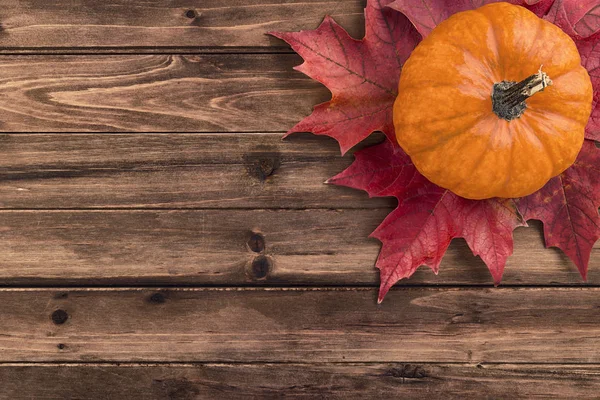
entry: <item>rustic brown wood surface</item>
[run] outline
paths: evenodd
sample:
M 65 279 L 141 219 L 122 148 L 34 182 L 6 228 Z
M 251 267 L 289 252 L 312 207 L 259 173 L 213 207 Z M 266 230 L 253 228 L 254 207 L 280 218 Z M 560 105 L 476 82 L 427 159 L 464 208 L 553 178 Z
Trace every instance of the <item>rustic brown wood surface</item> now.
M 2 114 L 0 129 L 13 132 L 88 131 L 103 132 L 126 131 L 149 132 L 284 132 L 311 110 L 312 106 L 328 99 L 328 91 L 292 68 L 302 60 L 294 54 L 235 54 L 191 55 L 161 54 L 157 55 L 142 55 L 4 56 L 0 68 L 0 107 Z
M 370 288 L 228 288 L 37 289 L 0 289 L 0 300 L 5 306 L 0 313 L 5 328 L 0 340 L 0 362 L 90 361 L 205 362 L 371 362 L 550 363 L 600 363 L 600 336 L 596 334 L 600 318 L 600 288 L 400 288 L 393 291 L 382 305 L 376 303 L 376 292 Z
M 297 208 L 389 208 L 396 204 L 392 199 L 369 199 L 366 194 L 350 189 L 323 184 L 326 180 L 341 171 L 351 163 L 352 156 L 341 157 L 338 144 L 330 138 L 301 135 L 283 141 L 280 134 L 125 134 L 102 135 L 82 134 L 47 134 L 31 135 L 14 134 L 0 136 L 0 209 L 97 208 L 199 208 L 209 209 Z
M 600 390 L 600 366 L 594 365 L 481 364 L 335 363 L 305 364 L 181 364 L 174 365 L 153 364 L 87 364 L 6 364 L 0 367 L 0 378 L 3 382 L 4 394 L 0 398 L 13 400 L 48 399 L 91 399 L 124 398 L 133 400 L 160 399 L 185 399 L 208 398 L 247 399 L 251 398 L 270 399 L 292 398 L 305 399 L 323 398 L 334 399 L 394 399 L 399 392 L 406 398 L 438 398 L 462 400 L 466 398 L 505 398 L 510 391 L 510 399 L 528 399 L 538 397 L 545 399 L 582 398 L 595 398 Z
M 77 0 L 66 2 L 2 0 L 0 6 L 0 298 L 0 399 L 68 399 L 359 398 L 598 398 L 600 384 L 600 244 L 593 249 L 588 282 L 583 283 L 572 263 L 557 249 L 545 249 L 539 222 L 515 231 L 515 253 L 509 261 L 501 288 L 493 288 L 487 267 L 458 239 L 450 247 L 438 276 L 424 268 L 391 292 L 382 305 L 376 305 L 378 242 L 367 236 L 395 205 L 394 199 L 369 199 L 365 193 L 323 184 L 351 163 L 352 154 L 342 157 L 334 140 L 300 133 L 282 142 L 281 135 L 330 95 L 326 89 L 291 68 L 303 62 L 282 42 L 264 34 L 270 30 L 314 29 L 328 13 L 359 38 L 364 32 L 362 13 L 365 1 L 153 0 L 144 2 Z M 383 140 L 376 134 L 366 144 Z
M 374 265 L 381 244 L 367 237 L 391 209 L 335 210 L 312 209 L 304 210 L 237 210 L 193 210 L 39 211 L 0 211 L 0 241 L 2 245 L 0 283 L 15 285 L 60 285 L 66 282 L 79 285 L 170 285 L 177 284 L 200 285 L 214 284 L 223 285 L 358 285 L 377 286 L 378 279 Z M 515 233 L 515 253 L 507 264 L 503 285 L 584 285 L 576 269 L 559 250 L 544 248 L 540 224 L 532 223 L 530 228 L 518 228 Z M 429 268 L 423 267 L 410 279 L 403 281 L 400 285 L 491 285 L 492 281 L 487 268 L 479 258 L 474 257 L 463 240 L 455 240 L 443 260 L 440 274 L 436 276 Z M 588 285 L 600 285 L 600 243 L 593 250 Z
M 345 26 L 356 38 L 364 33 L 363 10 L 365 0 L 289 0 L 268 2 L 263 0 L 157 0 L 132 3 L 127 0 L 72 0 L 67 2 L 39 1 L 3 0 L 0 15 L 2 26 L 0 45 L 4 50 L 51 49 L 65 52 L 76 48 L 89 50 L 94 48 L 139 51 L 158 49 L 162 47 L 184 47 L 216 49 L 223 51 L 233 51 L 229 47 L 252 47 L 269 51 L 288 50 L 283 43 L 265 35 L 267 31 L 312 29 L 316 28 L 325 15 L 330 15 Z

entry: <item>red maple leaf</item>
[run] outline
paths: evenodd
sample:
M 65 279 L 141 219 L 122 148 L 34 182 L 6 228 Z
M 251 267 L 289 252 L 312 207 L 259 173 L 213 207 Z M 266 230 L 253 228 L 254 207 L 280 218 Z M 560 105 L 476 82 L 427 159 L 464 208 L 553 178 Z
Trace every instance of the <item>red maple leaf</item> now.
M 513 249 L 512 232 L 518 226 L 526 225 L 525 220 L 538 219 L 543 222 L 547 245 L 561 248 L 575 263 L 585 279 L 591 248 L 600 236 L 600 218 L 597 211 L 600 201 L 600 152 L 590 140 L 586 142 L 575 164 L 536 193 L 521 199 L 466 200 L 431 183 L 418 172 L 409 158 L 395 142 L 391 110 L 402 65 L 420 38 L 402 14 L 384 6 L 388 5 L 404 14 L 425 37 L 437 24 L 456 12 L 476 8 L 494 0 L 368 0 L 366 12 L 367 34 L 362 41 L 354 40 L 328 17 L 317 30 L 297 33 L 273 33 L 289 43 L 306 61 L 298 69 L 326 85 L 334 95 L 330 102 L 317 106 L 312 114 L 287 133 L 305 131 L 335 137 L 344 152 L 376 130 L 384 131 L 389 140 L 379 145 L 357 152 L 355 161 L 349 168 L 327 182 L 365 190 L 371 197 L 392 196 L 398 198 L 398 206 L 371 235 L 383 243 L 377 263 L 381 276 L 379 302 L 398 280 L 410 277 L 420 265 L 427 265 L 437 273 L 443 256 L 453 238 L 463 237 L 475 255 L 479 255 L 487 265 L 496 284 L 500 282 L 505 264 Z M 586 139 L 600 139 L 600 69 L 600 54 L 596 48 L 600 38 L 599 0 L 591 1 L 561 0 L 510 0 L 514 4 L 520 4 L 560 26 L 573 37 L 581 53 L 582 63 L 589 71 L 594 87 L 594 100 L 592 116 L 586 130 Z
M 408 20 L 401 14 L 386 7 L 392 0 L 370 0 L 365 10 L 366 32 L 364 40 L 355 40 L 330 17 L 326 17 L 322 24 L 314 31 L 290 32 L 270 32 L 270 34 L 286 41 L 296 52 L 302 56 L 305 62 L 296 69 L 327 86 L 332 92 L 332 100 L 316 106 L 312 114 L 292 128 L 288 133 L 301 132 L 311 132 L 318 135 L 326 135 L 337 139 L 343 154 L 375 131 L 382 131 L 390 138 L 394 139 L 394 129 L 392 119 L 392 106 L 396 96 L 401 67 L 417 44 L 421 39 Z
M 392 286 L 401 279 L 410 277 L 420 265 L 427 265 L 437 274 L 441 260 L 453 238 L 463 237 L 475 255 L 479 255 L 488 266 L 496 284 L 500 282 L 506 261 L 513 251 L 512 231 L 518 226 L 526 225 L 517 210 L 514 201 L 510 199 L 492 199 L 480 201 L 464 199 L 431 183 L 417 171 L 410 159 L 398 146 L 388 141 L 355 153 L 356 161 L 347 169 L 327 182 L 333 184 L 347 186 L 366 191 L 372 197 L 393 196 L 398 199 L 399 205 L 384 221 L 371 236 L 380 240 L 383 244 L 376 266 L 380 269 L 381 280 L 379 298 L 380 302 Z

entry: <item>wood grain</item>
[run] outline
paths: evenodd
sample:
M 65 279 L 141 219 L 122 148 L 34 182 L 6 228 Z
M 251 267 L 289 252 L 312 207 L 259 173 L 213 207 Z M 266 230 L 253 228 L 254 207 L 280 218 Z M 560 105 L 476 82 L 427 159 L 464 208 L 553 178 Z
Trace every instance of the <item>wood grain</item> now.
M 341 157 L 338 145 L 333 139 L 306 134 L 294 136 L 282 142 L 282 134 L 144 134 L 83 135 L 43 134 L 2 134 L 0 138 L 0 208 L 211 208 L 363 208 L 392 207 L 396 201 L 391 199 L 369 199 L 365 192 L 323 184 L 324 181 L 345 169 L 353 161 L 351 156 Z M 374 134 L 370 143 L 384 138 Z
M 228 289 L 126 289 L 0 290 L 0 317 L 4 326 L 0 341 L 0 362 L 40 361 L 208 362 L 392 362 L 595 363 L 600 360 L 600 289 L 439 289 L 427 288 L 394 290 L 380 306 L 376 304 L 376 289 Z
M 278 399 L 285 398 L 312 399 L 316 398 L 339 399 L 390 398 L 417 399 L 421 398 L 436 399 L 495 398 L 528 399 L 534 397 L 549 399 L 575 398 L 580 399 L 596 399 L 600 388 L 600 365 L 556 365 L 506 364 L 494 365 L 426 364 L 346 364 L 201 364 L 165 365 L 124 364 L 119 366 L 108 364 L 34 364 L 0 365 L 0 378 L 4 384 L 0 398 L 9 400 L 50 399 L 105 399 L 109 398 L 144 399 Z
M 230 132 L 285 132 L 310 112 L 313 106 L 330 98 L 328 90 L 291 68 L 301 63 L 299 56 L 289 54 L 204 55 L 200 56 L 166 55 L 46 56 L 5 56 L 0 59 L 0 109 L 2 113 L 0 131 L 21 132 Z
M 374 267 L 380 244 L 368 236 L 385 217 L 389 210 L 301 210 L 78 211 L 0 211 L 0 285 L 174 285 L 377 285 L 379 281 Z M 515 253 L 509 260 L 503 281 L 503 285 L 584 285 L 573 264 L 558 250 L 544 248 L 540 225 L 535 223 L 533 228 L 518 228 L 515 233 Z M 402 285 L 491 285 L 492 281 L 486 266 L 472 254 L 463 240 L 455 240 L 442 261 L 440 276 L 435 275 L 427 268 L 422 268 L 410 279 L 403 281 Z M 591 257 L 588 284 L 600 284 L 600 245 L 596 244 Z M 261 244 L 250 243 L 254 233 L 260 236 Z
M 4 0 L 0 12 L 0 132 L 57 132 L 53 134 L 0 134 L 0 286 L 0 312 L 0 399 L 127 398 L 151 399 L 324 397 L 331 398 L 598 398 L 600 382 L 600 244 L 593 250 L 587 287 L 562 252 L 544 249 L 540 223 L 515 232 L 515 253 L 507 265 L 503 288 L 494 289 L 485 266 L 460 239 L 451 244 L 438 277 L 424 268 L 389 294 L 382 306 L 375 303 L 378 280 L 374 266 L 380 244 L 366 237 L 395 205 L 391 199 L 369 199 L 361 192 L 323 185 L 323 181 L 349 165 L 351 157 L 341 157 L 333 140 L 302 135 L 281 143 L 280 136 L 330 96 L 328 90 L 291 69 L 302 62 L 283 42 L 263 34 L 267 31 L 313 29 L 329 13 L 358 39 L 364 34 L 361 0 L 290 0 L 268 3 L 258 0 L 155 0 L 142 2 L 78 0 L 63 2 Z M 36 289 L 17 286 L 51 286 Z
M 93 0 L 74 0 L 66 2 L 51 2 L 40 0 L 3 0 L 1 14 L 0 48 L 46 48 L 62 50 L 73 48 L 135 48 L 139 53 L 145 47 L 180 47 L 184 46 L 197 48 L 232 47 L 284 47 L 283 43 L 265 35 L 267 31 L 312 29 L 316 28 L 325 15 L 331 15 L 357 38 L 361 38 L 364 33 L 363 9 L 365 0 L 342 0 L 334 1 L 312 0 L 298 0 L 271 2 L 260 0 L 231 0 L 224 2 L 220 0 L 155 0 L 135 3 L 125 0 L 109 0 L 100 2 Z

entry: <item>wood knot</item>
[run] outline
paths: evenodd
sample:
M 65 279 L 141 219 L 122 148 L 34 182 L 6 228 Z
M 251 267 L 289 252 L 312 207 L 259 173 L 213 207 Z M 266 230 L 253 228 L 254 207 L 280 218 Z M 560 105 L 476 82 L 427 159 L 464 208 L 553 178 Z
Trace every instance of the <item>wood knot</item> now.
M 253 279 L 260 280 L 266 279 L 272 268 L 272 263 L 269 257 L 262 255 L 255 258 L 251 264 L 249 274 Z
M 148 299 L 150 303 L 157 304 L 161 304 L 165 303 L 166 300 L 164 295 L 161 293 L 158 292 L 153 294 Z
M 63 324 L 67 321 L 69 317 L 68 313 L 65 310 L 59 309 L 52 313 L 51 318 L 54 324 L 58 325 L 62 325 Z
M 280 161 L 278 156 L 274 154 L 254 154 L 254 155 L 246 157 L 247 168 L 248 174 L 256 179 L 262 183 L 266 181 L 269 177 L 273 175 L 280 166 Z
M 392 368 L 387 371 L 386 375 L 391 376 L 395 378 L 402 378 L 403 382 L 407 379 L 422 379 L 428 377 L 428 373 L 422 367 L 407 364 L 397 368 Z
M 263 235 L 259 233 L 253 231 L 247 243 L 249 249 L 254 252 L 259 253 L 263 252 L 265 249 L 265 240 Z

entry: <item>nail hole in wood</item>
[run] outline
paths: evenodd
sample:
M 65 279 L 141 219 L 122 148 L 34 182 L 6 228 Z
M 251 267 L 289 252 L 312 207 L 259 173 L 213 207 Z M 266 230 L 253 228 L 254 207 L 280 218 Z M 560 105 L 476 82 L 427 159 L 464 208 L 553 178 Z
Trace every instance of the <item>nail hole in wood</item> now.
M 68 320 L 69 316 L 67 312 L 61 309 L 54 311 L 51 316 L 51 318 L 54 324 L 59 325 L 63 324 Z
M 66 345 L 61 343 L 60 342 L 57 346 L 58 349 L 61 350 L 65 349 L 66 347 Z
M 190 9 L 185 13 L 186 17 L 192 19 L 196 18 L 197 15 L 195 10 Z

